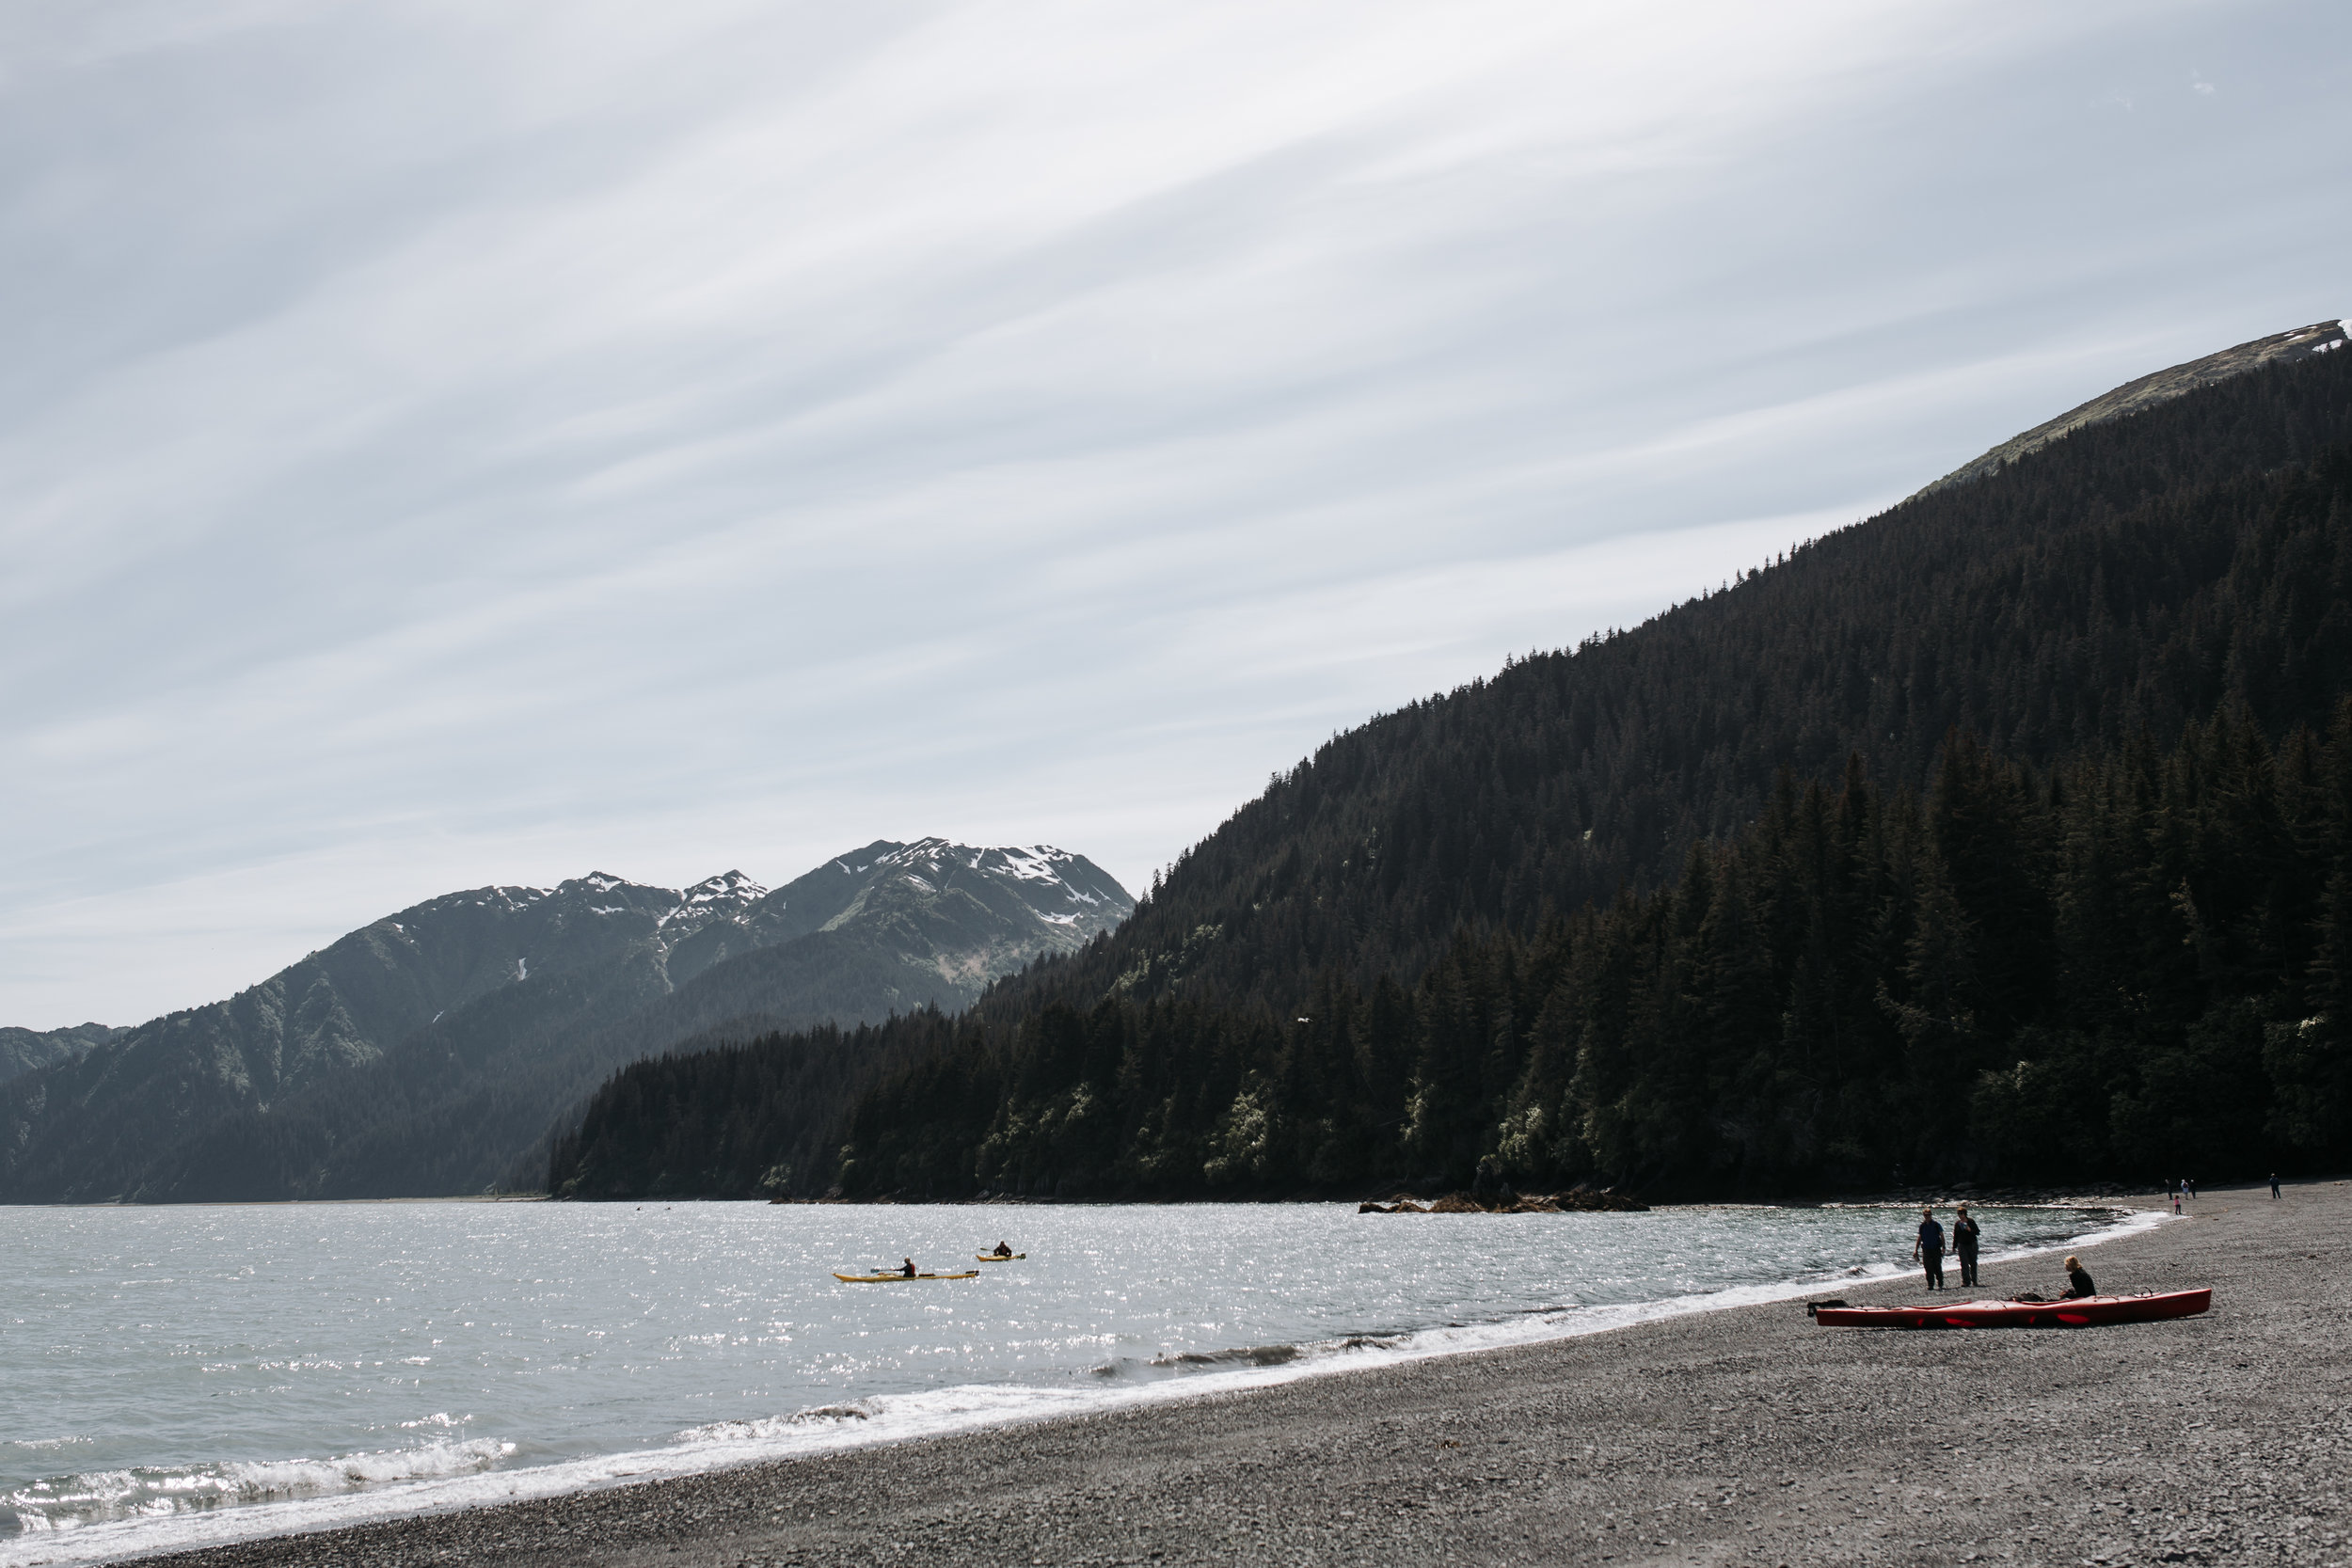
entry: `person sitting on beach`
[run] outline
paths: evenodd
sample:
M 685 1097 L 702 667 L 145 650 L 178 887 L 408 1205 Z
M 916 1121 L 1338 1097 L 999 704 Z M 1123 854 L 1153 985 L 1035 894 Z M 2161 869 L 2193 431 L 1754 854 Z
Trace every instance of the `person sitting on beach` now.
M 1931 1208 L 1923 1207 L 1915 1247 L 1915 1259 L 1922 1261 L 1924 1266 L 1926 1288 L 1931 1290 L 1943 1290 L 1943 1273 L 1942 1260 L 1945 1248 L 1945 1236 L 1942 1227 L 1934 1218 Z
M 910 1257 L 903 1259 L 900 1273 L 904 1277 L 912 1278 L 916 1276 L 917 1271 Z
M 1001 1259 L 1008 1259 L 1014 1255 L 1008 1242 L 1000 1240 L 994 1250 L 994 1256 Z
M 2070 1254 L 2064 1261 L 2068 1273 L 2069 1288 L 2058 1299 L 2065 1300 L 2089 1298 L 2098 1293 L 2092 1278 L 2080 1263 L 2078 1257 Z

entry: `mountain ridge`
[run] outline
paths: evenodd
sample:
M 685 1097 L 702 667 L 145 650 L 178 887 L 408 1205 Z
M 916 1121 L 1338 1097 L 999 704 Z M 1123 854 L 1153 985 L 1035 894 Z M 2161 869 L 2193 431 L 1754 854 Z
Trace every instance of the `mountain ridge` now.
M 2003 442 L 1915 493 L 1915 499 L 1947 487 L 1979 481 L 2083 427 L 2142 412 L 2203 387 L 2279 362 L 2287 363 L 2343 349 L 2347 341 L 2344 321 L 2328 320 L 2258 339 L 2133 379 Z
M 961 1020 L 898 1019 L 857 1045 L 905 1063 L 849 1103 L 830 1133 L 775 1093 L 820 1068 L 832 1045 L 813 1035 L 637 1065 L 605 1088 L 550 1163 L 549 1186 L 604 1197 L 843 1185 L 850 1194 L 1184 1196 L 1310 1190 L 1355 1180 L 1470 1181 L 1487 1157 L 1544 1180 L 1629 1173 L 1668 1180 L 1675 1149 L 1750 1148 L 1711 1168 L 1785 1182 L 1836 1168 L 1883 1182 L 1896 1158 L 1969 1168 L 1947 1146 L 1858 1134 L 1881 1113 L 1935 1128 L 1979 1086 L 1910 1067 L 1942 1051 L 1972 1071 L 1988 1045 L 2121 1107 L 2200 1104 L 2141 1071 L 2194 1085 L 2226 1053 L 2269 1060 L 2268 1025 L 2302 993 L 2221 963 L 2233 947 L 2273 951 L 2300 986 L 2300 942 L 2239 937 L 2233 924 L 2296 926 L 2328 850 L 2312 792 L 2352 748 L 2314 742 L 2352 684 L 2352 355 L 2335 351 L 2262 363 L 2042 445 L 1977 482 L 1926 492 L 1628 630 L 1526 659 L 1335 736 L 1184 853 L 1117 933 L 1000 983 Z M 2103 1044 L 2035 978 L 2052 900 L 2106 898 L 2135 924 L 2098 984 L 2166 999 L 2127 1043 Z M 2271 911 L 2194 852 L 2224 830 L 2291 865 Z M 2313 1045 L 2289 1040 L 2264 1091 L 2331 1104 Z M 2112 857 L 2045 877 L 2046 835 L 2081 832 Z M 2169 792 L 2178 847 L 2153 857 L 2137 792 Z M 2034 791 L 2110 794 L 2075 815 Z M 745 1103 L 771 1108 L 754 1138 L 729 1119 Z M 2230 813 L 2293 823 L 2285 835 L 2232 825 Z M 2352 863 L 2340 868 L 2345 943 L 2352 943 Z M 2207 908 L 2233 927 L 2162 928 Z M 2013 1033 L 2028 1023 L 2065 1030 L 2061 1048 Z M 2245 782 L 2294 769 L 2284 800 Z M 1846 856 L 1856 875 L 1789 872 Z M 2042 1126 L 2031 1099 L 2005 1126 Z M 2142 1131 L 2099 1147 L 2153 1148 Z M 2209 1100 L 2245 1105 L 2234 1079 Z M 2097 958 L 2099 921 L 2074 952 Z
M 12 1026 L 0 1026 L 0 1083 L 59 1061 L 70 1059 L 125 1032 L 121 1029 L 87 1022 L 78 1024 L 42 1031 Z
M 691 1036 L 720 1037 L 836 1019 L 855 1022 L 971 998 L 993 976 L 1108 929 L 1133 906 L 1120 887 L 1086 858 L 1043 846 L 984 849 L 928 839 L 873 842 L 771 891 L 734 870 L 682 889 L 656 888 L 597 870 L 549 888 L 494 885 L 444 894 L 373 921 L 230 998 L 162 1016 L 0 1085 L 0 1200 L 426 1195 L 480 1190 L 522 1159 L 564 1101 L 627 1059 Z M 402 1128 L 432 1121 L 466 1150 L 430 1149 Z

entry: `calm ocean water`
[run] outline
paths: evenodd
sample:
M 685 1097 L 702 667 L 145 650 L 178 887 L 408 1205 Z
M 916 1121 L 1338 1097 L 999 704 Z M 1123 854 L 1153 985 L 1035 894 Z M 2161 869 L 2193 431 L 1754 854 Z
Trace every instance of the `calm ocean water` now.
M 1631 1215 L 1360 1216 L 1344 1205 L 1017 1208 L 416 1203 L 0 1211 L 0 1565 L 84 1560 L 579 1486 L 1593 1330 L 1635 1319 L 1798 1292 L 1844 1276 L 1893 1272 L 1908 1255 L 1913 1214 L 1900 1209 L 1678 1208 Z M 2116 1216 L 2090 1209 L 1982 1210 L 1993 1252 L 2051 1247 L 2111 1226 Z M 968 1280 L 860 1287 L 831 1275 L 914 1256 L 923 1268 L 962 1267 L 1002 1236 L 1029 1256 Z

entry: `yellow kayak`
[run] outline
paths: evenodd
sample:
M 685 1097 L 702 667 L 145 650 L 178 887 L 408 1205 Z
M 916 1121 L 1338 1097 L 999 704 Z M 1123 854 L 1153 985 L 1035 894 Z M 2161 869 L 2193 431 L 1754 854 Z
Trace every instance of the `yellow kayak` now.
M 909 1275 L 896 1272 L 882 1274 L 864 1275 L 834 1274 L 836 1280 L 846 1283 L 910 1282 L 914 1280 L 961 1279 L 977 1277 L 978 1270 L 946 1274 L 924 1273 Z
M 975 1255 L 976 1260 L 985 1262 L 994 1262 L 1025 1259 L 1025 1252 L 1007 1255 L 986 1254 Z

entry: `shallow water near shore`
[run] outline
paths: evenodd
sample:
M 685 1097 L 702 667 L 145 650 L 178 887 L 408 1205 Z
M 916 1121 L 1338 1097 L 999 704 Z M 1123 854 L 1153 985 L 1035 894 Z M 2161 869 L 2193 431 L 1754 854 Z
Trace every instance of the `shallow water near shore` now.
M 1581 1333 L 1652 1317 L 1787 1295 L 1906 1267 L 1914 1212 L 1893 1207 L 1683 1207 L 1633 1214 L 1359 1216 L 1351 1204 L 968 1208 L 422 1203 L 133 1209 L 0 1209 L 0 1565 L 87 1560 L 485 1501 Z M 2057 1246 L 2154 1217 L 2058 1207 L 1980 1210 L 1989 1257 Z M 911 1255 L 926 1269 L 977 1269 L 974 1279 L 850 1286 L 831 1277 Z M 1008 1264 L 971 1261 L 1002 1236 L 1029 1257 Z

